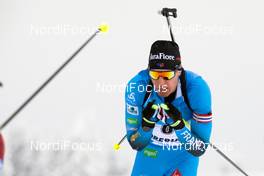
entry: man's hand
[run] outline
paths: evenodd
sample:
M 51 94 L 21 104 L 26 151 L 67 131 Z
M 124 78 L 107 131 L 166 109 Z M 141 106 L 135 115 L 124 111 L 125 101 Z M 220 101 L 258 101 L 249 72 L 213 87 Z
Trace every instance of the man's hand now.
M 142 116 L 142 126 L 144 130 L 144 127 L 149 128 L 154 128 L 155 124 L 158 120 L 155 116 L 154 118 L 154 116 L 158 110 L 158 105 L 154 104 L 155 100 L 154 100 L 150 102 L 149 102 L 145 108 L 143 109 Z
M 179 110 L 170 103 L 166 103 L 168 104 L 161 104 L 161 106 L 165 111 L 170 118 L 171 120 L 169 123 L 167 119 L 166 122 L 167 123 L 173 128 L 176 130 L 182 129 L 185 125 L 182 118 L 181 113 Z

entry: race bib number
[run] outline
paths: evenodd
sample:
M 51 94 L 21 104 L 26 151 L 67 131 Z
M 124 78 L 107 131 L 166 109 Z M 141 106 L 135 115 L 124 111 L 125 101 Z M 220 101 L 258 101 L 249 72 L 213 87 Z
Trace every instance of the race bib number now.
M 156 124 L 154 129 L 153 129 L 151 141 L 152 144 L 164 147 L 167 146 L 176 146 L 180 145 L 180 143 L 177 136 L 175 132 L 170 126 L 166 125 Z

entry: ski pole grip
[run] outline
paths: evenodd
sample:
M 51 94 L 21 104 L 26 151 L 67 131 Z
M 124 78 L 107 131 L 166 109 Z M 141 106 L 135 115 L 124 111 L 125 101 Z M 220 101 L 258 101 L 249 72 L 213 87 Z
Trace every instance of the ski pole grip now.
M 177 17 L 177 9 L 175 8 L 163 8 L 161 12 L 162 15 L 167 17 L 171 16 L 175 18 Z

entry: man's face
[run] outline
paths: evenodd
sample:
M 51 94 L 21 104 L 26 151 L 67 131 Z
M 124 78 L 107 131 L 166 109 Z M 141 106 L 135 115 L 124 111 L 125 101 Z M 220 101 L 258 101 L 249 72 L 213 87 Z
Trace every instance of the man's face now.
M 181 72 L 179 71 L 175 71 L 175 76 L 173 78 L 169 79 L 165 78 L 161 76 L 160 75 L 158 79 L 155 79 L 151 78 L 152 82 L 154 86 L 154 90 L 158 93 L 159 96 L 163 97 L 167 97 L 176 90 L 176 89 L 178 82 L 179 77 Z M 164 71 L 157 70 L 153 70 L 151 71 L 163 72 L 166 70 L 162 70 Z

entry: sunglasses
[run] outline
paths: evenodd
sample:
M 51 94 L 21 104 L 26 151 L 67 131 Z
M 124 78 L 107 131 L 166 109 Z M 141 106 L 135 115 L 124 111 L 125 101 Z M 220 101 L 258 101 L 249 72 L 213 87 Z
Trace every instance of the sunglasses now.
M 167 80 L 168 80 L 172 79 L 175 75 L 175 71 L 151 71 L 150 69 L 149 74 L 149 75 L 152 79 L 156 80 L 160 79 L 158 78 L 161 77 Z

